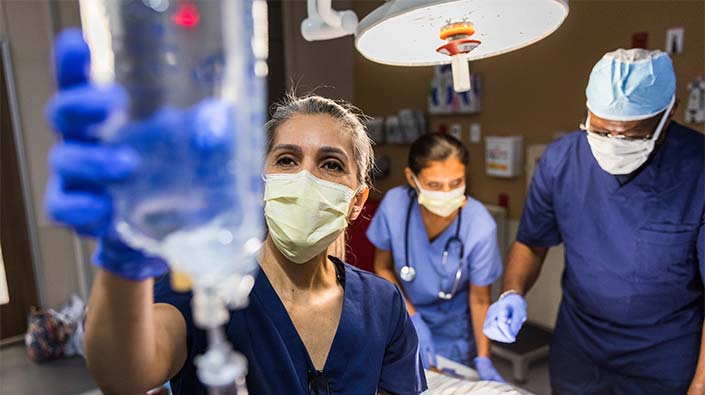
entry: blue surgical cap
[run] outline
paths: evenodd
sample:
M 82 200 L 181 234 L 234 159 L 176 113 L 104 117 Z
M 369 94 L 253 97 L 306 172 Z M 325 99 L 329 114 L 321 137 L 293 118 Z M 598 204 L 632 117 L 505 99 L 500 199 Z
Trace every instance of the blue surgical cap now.
M 668 107 L 675 94 L 676 82 L 672 63 L 670 58 L 664 51 L 649 51 L 642 49 L 619 49 L 607 53 L 597 62 L 590 75 L 586 91 L 588 109 L 594 114 L 601 118 L 617 121 L 627 121 L 644 119 L 654 116 L 663 111 Z

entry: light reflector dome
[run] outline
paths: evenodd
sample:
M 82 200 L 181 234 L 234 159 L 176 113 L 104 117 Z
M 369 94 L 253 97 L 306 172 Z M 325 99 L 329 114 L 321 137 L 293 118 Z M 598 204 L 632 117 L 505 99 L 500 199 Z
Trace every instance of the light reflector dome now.
M 479 46 L 466 55 L 468 60 L 475 60 L 497 55 L 521 48 L 540 40 L 555 31 L 567 17 L 569 8 L 566 0 L 390 0 L 365 17 L 357 27 L 355 44 L 359 52 L 368 59 L 383 64 L 402 66 L 415 66 L 434 65 L 451 63 L 451 57 L 437 52 L 436 49 L 447 43 L 439 37 L 441 28 L 452 22 L 467 21 L 473 24 L 476 31 L 471 37 L 482 42 Z

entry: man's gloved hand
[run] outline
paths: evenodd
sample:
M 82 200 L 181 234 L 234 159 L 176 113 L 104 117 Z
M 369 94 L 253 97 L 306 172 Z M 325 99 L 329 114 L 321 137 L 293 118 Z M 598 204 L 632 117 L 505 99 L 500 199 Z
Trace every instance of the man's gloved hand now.
M 503 378 L 497 371 L 494 367 L 491 360 L 486 357 L 479 357 L 474 358 L 475 367 L 482 380 L 489 381 L 494 381 L 503 383 L 507 382 Z
M 526 303 L 523 297 L 517 293 L 508 293 L 490 306 L 483 328 L 484 335 L 493 340 L 505 343 L 511 343 L 516 341 L 516 337 L 527 318 L 527 312 Z
M 63 31 L 57 38 L 54 47 L 54 58 L 58 90 L 47 106 L 46 112 L 49 122 L 62 138 L 51 150 L 50 159 L 51 175 L 45 197 L 46 212 L 53 219 L 82 234 L 99 238 L 99 245 L 93 260 L 96 265 L 124 278 L 132 280 L 142 280 L 163 274 L 169 269 L 161 258 L 146 255 L 125 245 L 119 238 L 113 226 L 113 204 L 107 190 L 110 185 L 124 181 L 133 176 L 139 165 L 140 158 L 132 149 L 125 147 L 107 147 L 98 141 L 98 129 L 114 112 L 123 110 L 127 104 L 127 97 L 123 89 L 118 86 L 99 88 L 88 83 L 90 52 L 78 29 Z
M 419 313 L 416 313 L 410 317 L 416 330 L 419 342 L 419 350 L 424 368 L 427 369 L 431 366 L 438 366 L 435 349 L 433 344 L 431 332 L 427 325 Z

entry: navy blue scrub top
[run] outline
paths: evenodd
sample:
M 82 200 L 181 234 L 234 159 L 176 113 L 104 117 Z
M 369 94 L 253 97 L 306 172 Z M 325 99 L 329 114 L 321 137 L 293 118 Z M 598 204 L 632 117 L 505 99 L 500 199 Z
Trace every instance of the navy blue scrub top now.
M 402 295 L 396 286 L 377 276 L 350 266 L 333 257 L 329 257 L 335 265 L 339 283 L 344 287 L 344 300 L 339 326 L 323 371 L 328 380 L 332 394 L 371 395 L 382 389 L 390 394 L 411 395 L 419 394 L 427 388 L 424 373 L 419 359 L 417 335 L 407 313 Z M 259 395 L 308 394 L 308 374 L 315 371 L 307 351 L 286 310 L 263 271 L 259 271 L 250 298 L 249 306 L 243 310 L 233 311 L 226 330 L 229 341 L 248 358 L 248 371 L 247 382 L 249 393 Z M 194 326 L 191 310 L 192 293 L 178 293 L 171 290 L 169 278 L 165 277 L 155 284 L 155 303 L 167 303 L 176 307 L 186 320 L 188 356 L 182 370 L 170 381 L 174 394 L 206 394 L 206 390 L 198 381 L 194 359 L 198 355 L 205 353 L 208 344 L 206 333 Z
M 554 336 L 566 336 L 597 363 L 624 374 L 640 377 L 658 377 L 675 380 L 691 378 L 699 355 L 703 320 L 703 270 L 705 266 L 705 136 L 672 121 L 665 139 L 638 173 L 626 183 L 601 169 L 592 154 L 584 132 L 572 133 L 549 146 L 537 164 L 516 240 L 530 246 L 553 246 L 563 242 L 565 246 L 565 268 L 562 280 L 563 298 Z

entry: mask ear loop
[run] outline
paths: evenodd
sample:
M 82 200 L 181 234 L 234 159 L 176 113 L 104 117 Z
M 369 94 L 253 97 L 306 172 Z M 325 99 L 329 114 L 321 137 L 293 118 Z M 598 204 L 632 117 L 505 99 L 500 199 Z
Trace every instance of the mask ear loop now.
M 411 175 L 417 188 L 418 188 L 417 195 L 419 195 L 424 192 L 425 192 L 423 188 L 420 186 L 420 182 L 416 176 L 412 173 Z
M 675 103 L 675 94 L 671 100 L 664 112 L 654 134 L 651 139 L 653 141 L 657 141 L 661 133 L 667 119 Z M 590 127 L 590 111 L 588 111 L 585 123 L 581 125 L 584 130 L 588 131 Z
M 664 112 L 655 132 L 654 135 L 651 140 L 655 142 L 656 141 L 657 141 L 661 133 L 666 121 L 667 120 L 674 105 L 675 101 L 675 93 L 668 106 Z
M 586 131 L 590 130 L 590 111 L 588 111 L 586 119 L 584 125 L 582 125 L 585 131 L 586 129 Z
M 351 200 L 356 198 L 369 186 L 365 183 L 363 183 L 355 190 Z M 355 205 L 352 210 L 352 214 L 356 214 L 359 216 L 362 212 L 364 208 L 364 206 L 359 206 Z M 346 220 L 349 226 L 351 224 L 353 220 L 349 219 L 346 216 Z

